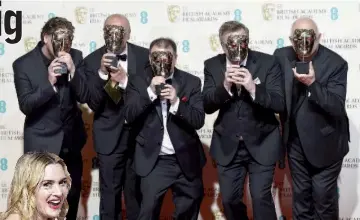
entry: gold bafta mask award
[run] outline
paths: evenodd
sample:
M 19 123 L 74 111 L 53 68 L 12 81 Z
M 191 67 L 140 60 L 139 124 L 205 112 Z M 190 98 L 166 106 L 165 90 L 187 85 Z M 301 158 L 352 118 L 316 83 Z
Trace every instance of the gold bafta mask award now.
M 173 60 L 173 56 L 171 52 L 161 51 L 155 51 L 151 53 L 151 59 L 150 57 L 151 63 L 151 67 L 153 72 L 153 76 L 162 76 L 165 78 L 169 77 L 172 65 Z M 164 88 L 165 84 L 160 84 L 155 87 L 157 96 L 158 94 L 159 96 L 161 92 Z
M 125 33 L 125 31 L 124 27 L 120 26 L 112 25 L 106 25 L 104 28 L 104 35 L 105 43 L 107 51 L 116 55 L 120 55 L 122 45 Z M 121 100 L 122 96 L 122 91 L 120 87 L 119 88 L 118 83 L 115 84 L 109 79 L 104 87 L 105 90 L 110 97 L 114 102 L 116 105 Z M 107 56 L 106 59 L 112 60 L 111 62 L 111 66 L 115 68 L 117 68 L 118 64 L 117 66 L 118 61 L 117 56 Z
M 309 62 L 305 61 L 305 58 L 310 56 L 313 50 L 316 38 L 315 30 L 311 29 L 296 29 L 294 32 L 293 37 L 291 37 L 291 39 L 294 45 L 295 51 L 297 55 L 297 56 L 302 58 L 300 62 L 296 62 L 296 71 L 300 74 L 308 74 L 309 72 Z
M 55 56 L 58 57 L 59 52 L 63 51 L 69 53 L 71 48 L 73 37 L 71 33 L 66 29 L 57 29 L 52 35 L 52 43 L 53 51 Z M 61 69 L 56 69 L 54 72 L 58 74 L 66 74 L 69 72 L 65 63 L 61 63 Z

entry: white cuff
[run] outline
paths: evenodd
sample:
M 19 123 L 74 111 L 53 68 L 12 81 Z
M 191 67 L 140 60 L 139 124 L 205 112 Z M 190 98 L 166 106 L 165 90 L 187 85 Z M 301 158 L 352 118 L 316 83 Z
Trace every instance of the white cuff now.
M 54 85 L 53 87 L 54 91 L 57 93 L 58 92 L 56 87 Z
M 69 74 L 68 75 L 68 82 L 70 82 L 74 77 L 75 71 L 72 75 L 71 73 Z
M 250 94 L 251 98 L 252 96 L 253 102 L 255 99 L 255 94 Z
M 106 80 L 108 80 L 108 75 L 104 73 L 99 69 L 98 73 L 101 79 Z
M 119 87 L 124 90 L 125 90 L 128 82 L 128 78 L 127 76 L 124 82 L 125 83 L 119 83 L 118 86 Z
M 178 96 L 177 99 L 175 103 L 173 105 L 172 103 L 169 109 L 169 112 L 173 114 L 174 115 L 176 115 L 177 111 L 179 107 L 179 103 L 180 103 Z
M 157 96 L 152 90 L 150 86 L 147 88 L 147 90 L 148 94 L 151 101 L 154 101 L 157 97 Z

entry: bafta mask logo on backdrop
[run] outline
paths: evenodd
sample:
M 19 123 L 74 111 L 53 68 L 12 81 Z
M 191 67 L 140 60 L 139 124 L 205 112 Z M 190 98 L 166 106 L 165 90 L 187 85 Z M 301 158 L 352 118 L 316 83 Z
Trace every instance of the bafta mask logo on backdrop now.
M 275 4 L 269 3 L 267 3 L 262 5 L 262 11 L 263 19 L 267 21 L 273 20 L 274 16 L 275 16 L 276 8 Z
M 85 24 L 86 23 L 88 11 L 87 8 L 83 7 L 76 7 L 75 10 L 75 15 L 77 23 L 81 24 Z
M 219 50 L 221 47 L 220 41 L 218 35 L 216 34 L 212 34 L 209 38 L 209 43 L 211 50 L 215 52 L 219 51 Z
M 179 20 L 180 12 L 180 6 L 176 5 L 171 5 L 167 7 L 167 12 L 169 21 L 173 23 Z
M 26 52 L 28 52 L 35 48 L 37 44 L 37 40 L 33 37 L 25 37 L 24 40 L 24 48 Z

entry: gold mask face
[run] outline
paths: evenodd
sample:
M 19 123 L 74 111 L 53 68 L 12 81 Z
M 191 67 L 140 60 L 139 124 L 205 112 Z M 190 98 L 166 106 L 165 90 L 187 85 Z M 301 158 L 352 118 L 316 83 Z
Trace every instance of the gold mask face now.
M 152 70 L 155 76 L 159 76 L 168 77 L 170 74 L 173 61 L 173 56 L 171 52 L 163 51 L 156 51 L 152 52 L 150 57 Z
M 59 52 L 62 51 L 69 53 L 71 48 L 73 39 L 73 35 L 66 29 L 57 29 L 52 35 L 52 45 L 54 53 L 54 54 L 57 58 Z
M 315 31 L 312 29 L 296 29 L 294 32 L 293 36 L 291 38 L 292 42 L 293 42 L 296 53 L 299 57 L 305 57 L 310 56 L 313 50 L 315 44 L 316 36 Z
M 104 37 L 107 50 L 115 54 L 120 54 L 120 53 L 122 46 L 123 40 L 125 36 L 125 28 L 121 26 L 113 25 L 106 25 L 104 28 Z
M 248 51 L 249 38 L 247 36 L 243 35 L 230 35 L 227 40 L 227 41 L 225 45 L 227 49 L 228 53 L 228 59 L 233 62 L 240 62 L 244 60 L 246 58 Z

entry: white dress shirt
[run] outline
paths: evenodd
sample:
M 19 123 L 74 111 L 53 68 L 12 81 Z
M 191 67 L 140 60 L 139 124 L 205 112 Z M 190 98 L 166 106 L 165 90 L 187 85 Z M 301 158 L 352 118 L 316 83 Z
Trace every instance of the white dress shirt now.
M 117 64 L 118 66 L 120 65 L 125 71 L 127 74 L 128 64 L 128 59 L 125 60 L 127 61 L 119 60 Z M 108 75 L 104 73 L 99 69 L 98 73 L 99 73 L 100 78 L 106 81 L 107 79 L 108 81 Z M 127 77 L 123 83 L 119 83 L 118 85 L 121 89 L 125 89 L 127 85 L 128 81 Z M 126 47 L 125 50 L 119 55 L 124 55 L 128 53 L 128 47 L 126 43 Z
M 233 65 L 228 59 L 227 57 L 226 59 L 226 64 L 227 68 L 231 66 L 232 65 Z M 247 57 L 240 63 L 240 67 L 241 65 L 246 66 L 247 61 Z M 238 93 L 239 96 L 241 93 L 241 85 L 236 85 Z M 255 94 L 250 94 L 253 100 L 255 100 Z M 231 95 L 229 96 L 233 96 L 233 92 L 232 94 L 231 90 L 230 90 L 227 92 Z
M 175 154 L 175 151 L 171 140 L 167 129 L 167 124 L 168 114 L 167 110 L 168 108 L 168 104 L 167 100 L 161 100 L 161 105 L 163 121 L 164 133 L 162 144 L 160 152 L 160 155 L 166 155 Z M 179 106 L 179 98 L 175 103 L 170 105 L 169 112 L 170 113 L 174 115 L 176 114 Z M 158 97 L 152 90 L 150 86 L 146 89 L 149 95 L 151 101 L 155 101 Z M 172 75 L 168 78 L 168 79 L 172 78 Z

